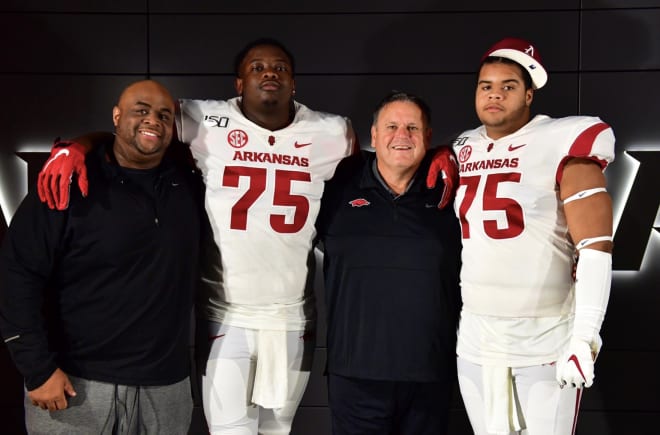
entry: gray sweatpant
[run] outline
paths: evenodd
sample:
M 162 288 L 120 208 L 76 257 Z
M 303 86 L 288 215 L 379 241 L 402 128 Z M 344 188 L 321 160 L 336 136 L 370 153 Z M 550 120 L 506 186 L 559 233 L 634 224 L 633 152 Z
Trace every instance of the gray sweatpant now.
M 77 395 L 69 398 L 67 410 L 47 411 L 33 405 L 25 394 L 25 415 L 27 431 L 31 435 L 97 435 L 142 435 L 146 434 L 181 435 L 188 434 L 193 406 L 189 377 L 175 384 L 164 386 L 126 386 L 88 380 L 68 375 Z

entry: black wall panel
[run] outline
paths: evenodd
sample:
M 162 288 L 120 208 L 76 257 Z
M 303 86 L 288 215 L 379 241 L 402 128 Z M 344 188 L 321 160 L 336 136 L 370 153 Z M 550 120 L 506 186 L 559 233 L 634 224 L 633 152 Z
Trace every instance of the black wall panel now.
M 616 70 L 644 70 L 660 68 L 660 8 L 652 9 L 617 10 L 584 11 L 582 15 L 582 46 L 581 69 L 589 71 Z
M 582 5 L 582 9 L 632 9 L 637 8 L 660 7 L 660 1 L 656 0 L 581 0 Z
M 280 14 L 319 13 L 369 13 L 373 14 L 395 12 L 401 13 L 410 12 L 445 12 L 466 11 L 470 12 L 495 10 L 502 11 L 531 10 L 540 11 L 544 10 L 575 9 L 579 8 L 579 0 L 540 0 L 532 2 L 521 0 L 500 0 L 495 4 L 488 0 L 474 0 L 459 2 L 446 2 L 434 0 L 410 0 L 403 2 L 397 0 L 367 1 L 337 0 L 330 2 L 312 2 L 304 0 L 295 0 L 284 2 L 274 2 L 267 0 L 256 0 L 249 3 L 235 2 L 225 2 L 213 0 L 171 0 L 167 1 L 150 1 L 151 12 L 158 13 L 162 12 L 173 13 L 197 13 L 201 12 L 216 13 L 276 13 Z
M 293 25 L 284 26 L 270 14 L 232 15 L 219 14 L 189 15 L 156 15 L 151 18 L 151 72 L 155 74 L 170 72 L 184 74 L 233 73 L 233 55 L 248 41 L 262 35 L 270 35 L 282 40 L 295 55 L 297 74 L 362 74 L 366 73 L 391 74 L 451 72 L 471 72 L 475 70 L 481 56 L 493 42 L 502 37 L 502 28 L 507 29 L 506 36 L 517 36 L 536 40 L 549 38 L 554 42 L 543 50 L 544 61 L 550 71 L 576 71 L 578 63 L 578 46 L 574 43 L 578 36 L 578 16 L 572 12 L 543 12 L 543 20 L 537 20 L 533 12 L 491 12 L 479 14 L 468 13 L 354 14 L 305 14 L 288 16 Z M 249 26 L 237 26 L 237 23 L 249 23 Z M 184 28 L 185 32 L 175 31 Z
M 29 12 L 72 13 L 123 13 L 127 12 L 134 13 L 147 12 L 149 0 L 96 0 L 92 1 L 86 0 L 60 0 L 56 1 L 48 0 L 3 0 L 2 6 L 0 6 L 0 11 Z
M 66 14 L 37 14 L 3 14 L 3 24 L 0 28 L 0 39 L 13 42 L 4 46 L 4 55 L 8 61 L 1 63 L 0 72 L 17 73 L 57 73 L 70 74 L 83 73 L 106 74 L 122 74 L 146 71 L 148 59 L 145 55 L 147 38 L 146 15 Z
M 551 75 L 547 86 L 535 94 L 534 112 L 558 116 L 577 114 L 597 115 L 613 126 L 617 139 L 617 159 L 606 172 L 614 203 L 617 232 L 615 238 L 615 269 L 610 304 L 602 332 L 604 347 L 596 368 L 596 385 L 585 393 L 578 429 L 579 434 L 655 434 L 660 412 L 660 332 L 653 322 L 660 316 L 660 218 L 658 214 L 660 175 L 660 0 L 521 0 L 449 2 L 426 0 L 363 2 L 340 0 L 332 2 L 288 1 L 227 2 L 214 0 L 162 1 L 5 0 L 0 7 L 0 38 L 4 41 L 0 77 L 5 97 L 0 114 L 4 134 L 0 149 L 0 239 L 25 192 L 43 154 L 26 156 L 25 152 L 45 152 L 55 136 L 69 137 L 85 131 L 111 129 L 111 109 L 121 89 L 132 81 L 152 76 L 166 85 L 177 98 L 226 98 L 234 96 L 233 56 L 246 42 L 260 36 L 276 36 L 292 49 L 297 61 L 297 98 L 310 107 L 350 117 L 363 147 L 369 147 L 372 106 L 389 90 L 402 89 L 423 95 L 433 109 L 434 144 L 444 143 L 453 135 L 478 124 L 473 108 L 475 69 L 484 50 L 503 36 L 521 36 L 535 42 Z M 330 435 L 325 380 L 322 374 L 326 355 L 322 292 L 319 288 L 320 321 L 313 374 L 294 425 L 294 434 Z M 21 383 L 4 349 L 0 348 L 0 383 L 5 393 L 0 403 L 0 433 L 21 433 Z M 458 391 L 453 393 L 450 434 L 471 433 Z M 201 410 L 197 408 L 191 434 L 204 434 Z

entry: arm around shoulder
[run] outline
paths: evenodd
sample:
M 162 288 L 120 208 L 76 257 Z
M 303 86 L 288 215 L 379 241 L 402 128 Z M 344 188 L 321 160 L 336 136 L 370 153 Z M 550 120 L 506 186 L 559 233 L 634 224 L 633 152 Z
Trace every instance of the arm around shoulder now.
M 79 136 L 69 141 L 63 141 L 56 139 L 51 150 L 51 154 L 39 174 L 37 187 L 40 199 L 52 209 L 63 210 L 67 208 L 70 194 L 70 185 L 74 174 L 77 174 L 77 185 L 85 197 L 88 193 L 88 182 L 85 161 L 85 154 L 95 147 L 113 140 L 113 134 L 109 132 L 94 132 Z

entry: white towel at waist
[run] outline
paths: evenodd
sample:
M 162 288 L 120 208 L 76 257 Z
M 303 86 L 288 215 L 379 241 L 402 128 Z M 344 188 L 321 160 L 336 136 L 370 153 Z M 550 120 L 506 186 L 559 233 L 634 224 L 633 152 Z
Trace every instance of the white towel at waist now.
M 511 367 L 483 365 L 482 370 L 483 389 L 484 395 L 485 417 L 487 431 L 492 434 L 507 434 L 525 429 L 524 419 L 516 402 L 511 371 Z
M 254 383 L 252 394 L 252 402 L 265 408 L 274 409 L 283 407 L 288 396 L 288 367 L 287 342 L 287 331 L 265 330 L 259 330 L 257 333 L 257 346 L 258 352 Z

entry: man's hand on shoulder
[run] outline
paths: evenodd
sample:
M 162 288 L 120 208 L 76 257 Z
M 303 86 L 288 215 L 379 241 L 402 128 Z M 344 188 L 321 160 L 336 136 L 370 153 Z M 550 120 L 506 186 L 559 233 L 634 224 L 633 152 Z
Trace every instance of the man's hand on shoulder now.
M 40 172 L 38 178 L 37 188 L 40 200 L 48 204 L 49 208 L 54 209 L 63 210 L 68 207 L 70 195 L 70 186 L 74 172 L 78 175 L 78 186 L 83 196 L 87 196 L 88 192 L 88 182 L 85 161 L 86 148 L 82 145 L 76 142 L 59 141 L 57 138 L 51 150 L 51 155 Z
M 438 208 L 442 209 L 452 202 L 458 185 L 459 175 L 457 161 L 450 146 L 440 146 L 433 157 L 429 169 L 426 182 L 428 188 L 432 188 L 436 186 L 438 176 L 441 176 L 445 185 L 440 203 L 438 204 Z
M 53 373 L 46 382 L 37 388 L 28 392 L 28 396 L 34 406 L 38 406 L 42 409 L 52 411 L 66 409 L 68 406 L 67 395 L 69 398 L 77 395 L 68 377 L 63 371 L 58 368 Z

